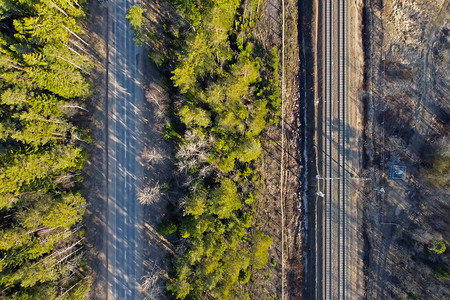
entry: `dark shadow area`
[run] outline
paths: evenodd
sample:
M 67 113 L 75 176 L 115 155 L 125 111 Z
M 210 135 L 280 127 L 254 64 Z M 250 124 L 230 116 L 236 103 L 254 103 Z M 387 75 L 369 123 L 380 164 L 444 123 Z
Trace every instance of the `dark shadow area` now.
M 106 42 L 108 18 L 107 7 L 96 1 L 89 1 L 87 13 L 90 17 L 86 25 L 89 29 L 89 46 L 87 50 L 94 58 L 95 66 L 90 77 L 93 87 L 94 93 L 86 103 L 86 107 L 89 111 L 89 122 L 84 123 L 89 125 L 88 133 L 92 136 L 94 142 L 87 147 L 88 158 L 84 167 L 84 179 L 83 184 L 84 194 L 88 202 L 86 213 L 84 217 L 84 222 L 87 228 L 86 243 L 88 251 L 86 256 L 88 264 L 93 271 L 94 280 L 90 294 L 90 299 L 101 299 L 106 298 L 107 269 L 106 254 L 107 243 L 106 239 L 107 223 L 106 168 L 106 122 L 107 113 L 106 98 L 106 86 L 107 82 L 106 69 Z
M 321 210 L 321 207 L 316 207 L 316 198 L 315 194 L 316 186 L 316 180 L 314 179 L 316 174 L 316 155 L 314 145 L 315 126 L 314 93 L 314 65 L 312 27 L 314 14 L 313 13 L 313 1 L 298 1 L 299 20 L 298 27 L 298 38 L 300 46 L 300 107 L 301 125 L 300 146 L 301 160 L 303 164 L 301 175 L 301 185 L 303 220 L 303 246 L 304 272 L 304 286 L 303 291 L 304 299 L 314 299 L 316 292 L 316 237 L 315 234 L 316 222 L 321 222 L 320 218 L 316 220 L 316 210 Z M 289 298 L 295 299 L 298 292 L 294 289 L 289 292 Z M 296 283 L 292 282 L 289 284 L 294 287 Z M 320 13 L 317 19 L 322 19 Z M 321 115 L 316 117 L 320 119 Z

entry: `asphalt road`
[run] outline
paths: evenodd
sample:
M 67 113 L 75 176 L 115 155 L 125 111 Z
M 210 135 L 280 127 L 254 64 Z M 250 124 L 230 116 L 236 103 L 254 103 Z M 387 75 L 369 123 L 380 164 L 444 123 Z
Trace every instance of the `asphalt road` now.
M 350 231 L 356 227 L 351 224 L 352 220 L 348 214 L 351 203 L 351 188 L 352 174 L 347 166 L 350 155 L 348 116 L 348 90 L 346 81 L 349 61 L 346 37 L 347 0 L 326 0 L 320 2 L 321 14 L 322 18 L 320 22 L 321 34 L 319 38 L 321 53 L 317 53 L 321 62 L 322 81 L 321 86 L 322 90 L 318 105 L 321 125 L 318 134 L 318 175 L 317 180 L 318 194 L 315 200 L 317 204 L 316 249 L 316 299 L 351 299 L 349 273 L 351 269 L 349 265 L 349 239 L 354 236 Z
M 107 299 L 140 299 L 137 289 L 137 282 L 141 275 L 140 267 L 142 263 L 139 253 L 139 230 L 142 219 L 142 214 L 137 201 L 137 192 L 139 175 L 141 171 L 137 158 L 140 147 L 139 131 L 140 123 L 139 108 L 143 99 L 143 94 L 140 83 L 140 74 L 138 70 L 141 49 L 133 43 L 133 34 L 125 17 L 128 10 L 134 4 L 132 0 L 117 0 L 105 3 L 108 9 L 108 99 L 107 103 L 108 117 L 107 127 L 108 135 L 107 151 L 108 159 L 108 186 L 107 190 L 108 204 L 108 229 L 107 258 L 108 267 L 107 286 Z

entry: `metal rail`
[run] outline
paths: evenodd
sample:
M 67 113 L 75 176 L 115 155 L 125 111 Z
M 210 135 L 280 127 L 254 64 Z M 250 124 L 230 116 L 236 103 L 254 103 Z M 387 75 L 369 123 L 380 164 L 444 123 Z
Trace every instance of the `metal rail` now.
M 347 5 L 346 0 L 335 1 L 327 0 L 323 2 L 324 20 L 323 38 L 324 48 L 324 65 L 323 70 L 324 74 L 323 135 L 323 176 L 317 179 L 323 179 L 323 186 L 324 216 L 322 242 L 322 277 L 315 282 L 322 282 L 322 286 L 317 286 L 317 289 L 321 289 L 323 299 L 348 299 L 347 263 L 348 259 L 346 255 L 348 223 L 347 209 L 348 201 L 349 173 L 345 170 L 347 146 L 347 127 L 346 123 L 347 103 L 346 69 L 347 64 L 346 29 L 346 13 Z
M 324 95 L 325 105 L 325 110 L 324 114 L 325 118 L 325 132 L 324 151 L 329 154 L 324 161 L 324 173 L 326 177 L 331 178 L 333 177 L 332 166 L 332 144 L 331 142 L 332 138 L 331 134 L 332 130 L 332 88 L 333 84 L 332 69 L 333 65 L 331 60 L 332 54 L 332 1 L 328 0 L 325 5 L 325 36 L 324 40 L 325 44 L 325 54 L 324 81 L 325 91 Z M 332 271 L 333 263 L 332 265 L 333 248 L 331 243 L 332 239 L 332 193 L 332 181 L 325 179 L 324 186 L 325 195 L 324 200 L 325 225 L 323 231 L 325 239 L 324 247 L 323 264 L 324 268 L 323 291 L 324 298 L 328 299 L 332 299 L 332 287 L 333 289 Z

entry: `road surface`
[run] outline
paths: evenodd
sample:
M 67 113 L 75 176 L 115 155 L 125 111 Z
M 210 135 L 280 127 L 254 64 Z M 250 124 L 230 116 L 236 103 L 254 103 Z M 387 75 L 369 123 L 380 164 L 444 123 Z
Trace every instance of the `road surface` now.
M 132 32 L 125 16 L 130 7 L 134 4 L 132 0 L 116 0 L 106 3 L 108 11 L 108 69 L 108 98 L 107 105 L 108 115 L 107 128 L 108 136 L 106 145 L 108 158 L 107 169 L 108 225 L 107 262 L 108 266 L 107 287 L 107 299 L 139 299 L 137 288 L 137 282 L 140 277 L 142 261 L 139 255 L 139 229 L 142 219 L 142 213 L 139 207 L 136 196 L 138 185 L 138 179 L 141 172 L 137 157 L 140 147 L 139 131 L 140 127 L 139 107 L 142 107 L 143 95 L 140 83 L 139 62 L 141 55 L 141 49 L 134 44 Z
M 315 200 L 317 204 L 316 249 L 316 262 L 315 299 L 354 299 L 352 295 L 354 288 L 350 278 L 351 264 L 355 261 L 349 257 L 356 253 L 354 248 L 350 250 L 357 226 L 351 222 L 355 222 L 350 213 L 352 209 L 352 182 L 355 176 L 349 165 L 351 158 L 349 135 L 349 97 L 347 80 L 350 58 L 348 54 L 347 40 L 348 0 L 324 0 L 319 2 L 319 31 L 318 40 L 320 52 L 318 56 L 321 76 L 321 81 L 319 85 L 321 96 L 316 103 L 319 111 L 317 122 L 321 122 L 317 134 L 317 152 L 318 169 L 317 182 L 318 192 Z

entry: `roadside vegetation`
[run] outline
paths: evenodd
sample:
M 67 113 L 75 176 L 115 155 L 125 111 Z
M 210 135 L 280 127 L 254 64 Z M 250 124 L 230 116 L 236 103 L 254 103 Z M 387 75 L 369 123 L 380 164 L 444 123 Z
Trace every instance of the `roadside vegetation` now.
M 84 299 L 90 288 L 88 271 L 82 255 L 84 228 L 80 225 L 85 209 L 86 202 L 79 192 L 80 173 L 85 157 L 82 146 L 89 138 L 73 123 L 77 116 L 86 112 L 81 101 L 90 95 L 90 86 L 85 77 L 91 66 L 90 60 L 68 40 L 81 30 L 78 21 L 85 16 L 80 2 L 69 0 L 39 1 L 27 1 L 5 0 L 0 3 L 0 299 Z
M 272 142 L 264 135 L 267 128 L 277 126 L 279 122 L 281 98 L 278 79 L 278 50 L 266 51 L 252 34 L 254 20 L 257 16 L 258 1 L 222 1 L 218 2 L 202 1 L 192 2 L 176 1 L 171 3 L 184 15 L 184 26 L 172 27 L 163 24 L 166 37 L 171 37 L 165 45 L 166 52 L 150 54 L 151 61 L 167 76 L 171 78 L 172 102 L 169 113 L 172 117 L 164 132 L 165 138 L 175 141 L 178 171 L 185 176 L 185 197 L 180 205 L 182 213 L 174 222 L 164 221 L 159 228 L 159 233 L 172 233 L 178 228 L 175 254 L 171 262 L 170 279 L 167 285 L 167 292 L 178 299 L 208 297 L 222 299 L 249 299 L 251 295 L 247 286 L 254 272 L 268 264 L 268 251 L 273 239 L 257 228 L 253 220 L 263 186 L 263 176 L 260 170 L 262 162 L 261 156 L 262 148 Z M 132 8 L 127 16 L 131 23 L 140 25 L 132 27 L 141 41 L 145 20 L 141 19 L 142 9 Z M 146 30 L 144 43 L 155 44 L 164 39 Z

